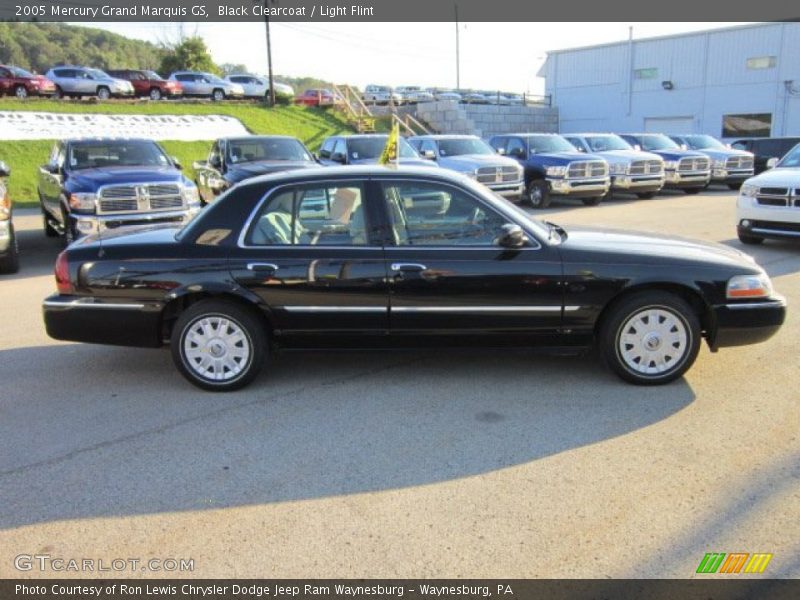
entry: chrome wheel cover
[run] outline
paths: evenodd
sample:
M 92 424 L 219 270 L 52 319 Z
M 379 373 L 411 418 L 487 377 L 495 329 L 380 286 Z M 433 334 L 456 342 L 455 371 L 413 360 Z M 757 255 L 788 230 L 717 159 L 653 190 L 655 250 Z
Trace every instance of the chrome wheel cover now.
M 537 206 L 541 204 L 543 197 L 543 190 L 538 186 L 534 185 L 529 188 L 529 199 L 532 205 Z
M 252 351 L 250 338 L 240 324 L 226 316 L 218 315 L 205 315 L 196 319 L 184 329 L 182 343 L 184 362 L 190 371 L 204 380 L 223 382 L 228 382 L 237 378 L 245 371 L 252 359 Z
M 16 89 L 15 93 L 16 97 L 22 99 L 27 98 L 28 94 L 26 88 L 22 86 L 18 86 Z
M 689 349 L 691 334 L 685 321 L 673 311 L 663 307 L 650 307 L 639 310 L 629 317 L 620 328 L 617 338 L 617 353 L 627 368 L 637 374 L 647 376 L 660 376 L 679 367 L 683 362 Z

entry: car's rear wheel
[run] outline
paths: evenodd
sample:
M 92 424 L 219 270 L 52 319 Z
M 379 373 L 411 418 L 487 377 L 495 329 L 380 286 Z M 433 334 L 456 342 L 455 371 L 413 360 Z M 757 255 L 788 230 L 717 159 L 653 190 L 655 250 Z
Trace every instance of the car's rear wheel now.
M 225 99 L 225 94 L 223 90 L 221 89 L 215 89 L 212 93 L 211 97 L 213 101 L 221 101 Z
M 260 372 L 267 354 L 266 335 L 263 324 L 252 311 L 233 302 L 222 300 L 203 300 L 191 306 L 181 314 L 174 326 L 171 342 L 171 350 L 174 363 L 183 376 L 193 384 L 205 390 L 218 391 L 230 391 L 242 388 L 252 382 Z
M 670 382 L 682 376 L 693 364 L 699 351 L 701 331 L 698 315 L 684 299 L 671 293 L 659 291 L 645 291 L 628 296 L 613 306 L 601 325 L 599 336 L 600 351 L 609 367 L 624 380 L 641 385 L 656 385 Z
M 643 199 L 651 199 L 655 197 L 656 193 L 654 192 L 641 192 L 636 194 L 638 198 Z
M 156 88 L 152 88 L 149 93 L 149 98 L 154 101 L 158 101 L 162 98 L 162 94 L 160 89 Z
M 541 209 L 547 208 L 550 204 L 550 196 L 549 187 L 546 181 L 542 180 L 533 180 L 528 185 L 526 189 L 526 199 L 532 208 Z
M 13 224 L 9 224 L 10 231 L 9 232 L 10 236 L 9 243 L 8 252 L 6 256 L 0 259 L 0 273 L 16 273 L 19 269 L 19 261 L 18 246 Z
M 14 92 L 16 97 L 20 99 L 24 99 L 28 97 L 28 92 L 24 85 L 17 85 L 15 88 Z
M 595 196 L 597 197 L 590 197 L 582 198 L 582 203 L 587 206 L 595 206 L 599 205 L 603 197 L 599 196 Z
M 752 245 L 756 245 L 764 243 L 765 238 L 759 236 L 755 236 L 741 233 L 739 233 L 738 238 L 743 244 Z
M 103 86 L 99 86 L 96 93 L 98 99 L 103 100 L 108 100 L 110 97 L 110 92 L 109 88 Z

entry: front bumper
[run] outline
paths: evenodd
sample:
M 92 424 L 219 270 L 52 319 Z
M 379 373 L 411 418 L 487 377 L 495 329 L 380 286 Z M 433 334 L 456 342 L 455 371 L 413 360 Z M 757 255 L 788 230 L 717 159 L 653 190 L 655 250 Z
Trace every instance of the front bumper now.
M 720 347 L 738 346 L 763 342 L 771 337 L 779 330 L 785 319 L 787 308 L 787 301 L 781 296 L 776 296 L 765 300 L 734 303 L 714 306 L 712 309 L 715 326 L 708 341 L 710 347 L 714 350 Z
M 758 204 L 750 198 L 744 198 L 740 196 L 737 201 L 737 232 L 741 234 L 759 237 L 781 239 L 800 239 L 800 206 L 767 206 Z
M 604 196 L 609 191 L 611 184 L 610 178 L 604 178 L 580 179 L 549 179 L 551 194 L 558 195 L 576 197 L 589 197 Z
M 745 180 L 754 176 L 754 169 L 744 170 L 713 169 L 711 177 L 711 182 L 713 183 L 730 184 L 743 183 Z
M 48 335 L 54 339 L 78 342 L 141 347 L 157 347 L 161 345 L 161 337 L 159 333 L 162 304 L 120 300 L 104 301 L 91 297 L 54 294 L 43 301 L 43 318 Z
M 667 170 L 665 173 L 665 187 L 676 188 L 680 189 L 687 188 L 696 188 L 703 187 L 709 183 L 711 178 L 711 171 L 685 171 Z
M 86 235 L 126 226 L 165 223 L 183 224 L 192 220 L 200 210 L 200 205 L 181 210 L 145 213 L 87 215 L 72 213 L 69 218 L 74 231 L 79 235 Z
M 613 176 L 611 182 L 611 189 L 616 190 L 638 192 L 653 192 L 658 191 L 663 188 L 665 182 L 665 178 L 663 174 L 660 175 L 621 175 Z
M 518 181 L 520 182 L 486 184 L 485 185 L 494 192 L 499 195 L 506 198 L 514 198 L 521 197 L 524 193 L 524 181 Z
M 111 95 L 115 97 L 122 98 L 132 97 L 135 95 L 135 91 L 132 89 L 118 89 L 116 90 L 112 90 Z

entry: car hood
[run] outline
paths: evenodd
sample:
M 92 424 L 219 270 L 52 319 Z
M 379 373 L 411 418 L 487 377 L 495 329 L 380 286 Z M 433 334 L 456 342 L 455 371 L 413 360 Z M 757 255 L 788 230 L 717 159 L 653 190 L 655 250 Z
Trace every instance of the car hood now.
M 273 173 L 283 171 L 317 167 L 320 165 L 314 161 L 267 160 L 235 164 L 229 166 L 224 178 L 232 182 L 238 182 L 255 176 Z
M 800 187 L 800 168 L 796 167 L 786 168 L 777 167 L 763 172 L 760 174 L 747 180 L 745 183 L 759 186 L 760 187 Z
M 674 149 L 676 150 L 653 150 L 648 152 L 658 155 L 666 160 L 679 160 L 685 158 L 707 158 L 706 153 L 690 150 Z
M 661 234 L 612 229 L 567 227 L 567 240 L 560 247 L 566 260 L 570 260 L 570 254 L 574 252 L 581 255 L 580 260 L 586 260 L 587 256 L 597 252 L 600 261 L 608 261 L 610 255 L 615 255 L 615 260 L 622 263 L 637 264 L 706 264 L 710 266 L 726 266 L 743 268 L 745 272 L 761 272 L 759 268 L 751 257 L 731 247 L 718 243 L 701 241 Z
M 662 157 L 654 153 L 632 150 L 611 150 L 593 153 L 612 163 L 629 163 L 633 161 L 646 160 L 662 160 Z
M 181 183 L 186 181 L 181 172 L 171 167 L 141 167 L 109 167 L 88 169 L 72 172 L 67 182 L 72 186 L 78 185 L 95 186 L 114 184 L 161 183 Z
M 512 159 L 498 155 L 492 154 L 469 154 L 445 157 L 439 157 L 438 164 L 443 167 L 459 171 L 470 171 L 482 167 L 498 167 L 513 166 L 517 167 L 518 163 Z

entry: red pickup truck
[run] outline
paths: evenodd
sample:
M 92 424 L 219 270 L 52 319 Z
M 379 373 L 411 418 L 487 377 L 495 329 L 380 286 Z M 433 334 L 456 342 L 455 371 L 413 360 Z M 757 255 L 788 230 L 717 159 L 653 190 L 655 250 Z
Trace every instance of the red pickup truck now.
M 165 80 L 156 72 L 149 70 L 120 69 L 122 70 L 106 70 L 106 73 L 116 78 L 130 81 L 133 86 L 135 95 L 139 97 L 148 97 L 152 100 L 159 100 L 165 97 L 174 97 L 182 95 L 183 89 L 180 82 L 172 80 Z
M 56 87 L 54 83 L 48 79 L 40 75 L 35 75 L 21 68 L 12 66 L 0 65 L 0 95 L 14 95 L 19 98 L 26 98 L 31 95 L 52 95 L 56 92 Z

